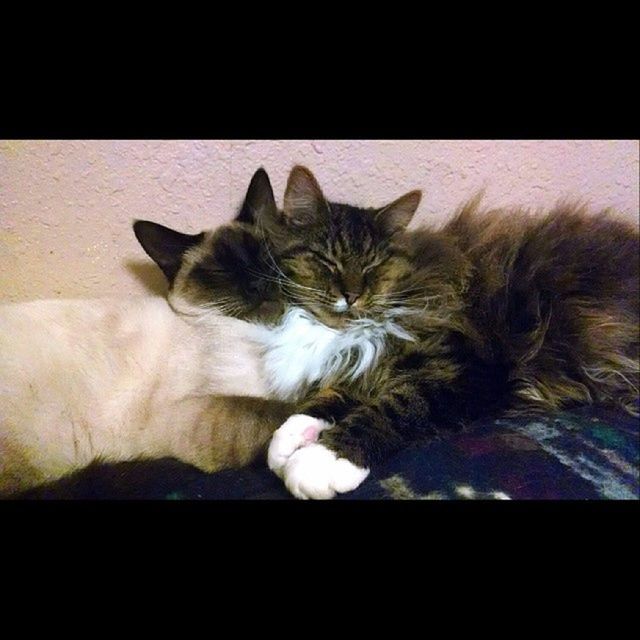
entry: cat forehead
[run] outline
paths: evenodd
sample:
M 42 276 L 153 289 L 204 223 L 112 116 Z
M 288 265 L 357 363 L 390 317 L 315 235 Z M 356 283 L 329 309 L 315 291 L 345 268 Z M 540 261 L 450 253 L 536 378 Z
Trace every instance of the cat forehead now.
M 338 227 L 343 227 L 349 229 L 362 229 L 370 231 L 375 229 L 375 215 L 378 210 L 374 208 L 363 208 L 348 204 L 336 203 L 330 202 L 328 205 L 330 213 L 329 220 L 331 226 Z
M 385 240 L 374 220 L 375 209 L 365 209 L 345 204 L 329 203 L 331 214 L 326 223 L 315 233 L 315 238 L 318 242 L 322 243 L 335 254 L 345 254 L 354 257 L 373 250 Z

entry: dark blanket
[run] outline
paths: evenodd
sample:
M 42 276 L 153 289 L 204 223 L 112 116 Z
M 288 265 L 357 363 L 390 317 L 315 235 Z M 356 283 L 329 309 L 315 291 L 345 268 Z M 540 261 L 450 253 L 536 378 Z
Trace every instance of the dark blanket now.
M 582 500 L 613 499 L 640 499 L 639 480 L 640 419 L 602 408 L 586 407 L 547 417 L 479 421 L 464 431 L 403 450 L 372 471 L 364 483 L 352 493 L 338 496 L 337 500 L 406 499 L 422 500 L 481 499 L 567 499 Z M 83 472 L 55 484 L 32 491 L 24 497 L 42 499 L 118 499 L 199 500 L 292 499 L 278 478 L 263 465 L 209 474 L 170 458 L 157 461 L 121 463 Z

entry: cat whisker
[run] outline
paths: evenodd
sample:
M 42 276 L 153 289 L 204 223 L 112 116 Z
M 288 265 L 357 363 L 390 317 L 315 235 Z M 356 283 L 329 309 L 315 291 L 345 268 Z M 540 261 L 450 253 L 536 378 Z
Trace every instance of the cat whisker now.
M 447 296 L 440 294 L 436 295 L 430 296 L 417 296 L 419 295 L 398 297 L 397 298 L 391 297 L 380 298 L 372 297 L 372 302 L 378 306 L 391 307 L 402 305 L 419 305 L 426 309 L 431 306 L 433 302 L 441 300 Z
M 401 290 L 393 290 L 386 294 L 375 294 L 384 296 L 387 295 L 391 295 L 395 296 L 404 294 L 416 291 L 424 292 L 424 286 L 416 286 L 405 289 Z
M 304 299 L 330 303 L 332 299 L 329 295 L 324 292 L 307 291 L 303 289 L 297 289 L 286 283 L 281 283 L 281 290 L 287 295 Z

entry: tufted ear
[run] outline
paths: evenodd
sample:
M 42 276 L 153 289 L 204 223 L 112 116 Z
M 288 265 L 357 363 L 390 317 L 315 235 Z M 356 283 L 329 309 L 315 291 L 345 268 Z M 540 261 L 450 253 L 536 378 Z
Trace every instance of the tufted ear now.
M 421 200 L 422 194 L 421 190 L 414 190 L 404 195 L 378 211 L 375 215 L 376 221 L 382 224 L 386 232 L 390 235 L 399 231 L 406 229 L 416 211 Z
M 294 226 L 303 226 L 317 222 L 329 212 L 328 204 L 315 178 L 309 169 L 298 164 L 292 170 L 289 176 L 285 192 L 283 213 L 287 222 Z
M 271 217 L 277 216 L 277 209 L 271 184 L 267 172 L 261 167 L 254 173 L 249 186 L 241 209 L 235 220 L 239 222 L 254 224 L 264 216 Z
M 135 235 L 145 251 L 159 266 L 171 284 L 178 272 L 182 263 L 183 256 L 187 250 L 199 244 L 204 237 L 204 233 L 194 235 L 184 234 L 150 221 L 136 220 L 133 225 Z

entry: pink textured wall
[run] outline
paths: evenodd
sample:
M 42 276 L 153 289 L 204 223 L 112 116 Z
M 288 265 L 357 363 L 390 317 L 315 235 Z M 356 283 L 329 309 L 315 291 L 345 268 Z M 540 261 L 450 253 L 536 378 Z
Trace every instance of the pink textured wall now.
M 196 232 L 228 221 L 241 201 L 253 171 L 263 165 L 269 173 L 280 203 L 290 167 L 299 162 L 313 170 L 329 199 L 376 207 L 419 187 L 425 193 L 415 221 L 443 221 L 462 201 L 484 186 L 488 205 L 552 206 L 562 196 L 581 197 L 596 207 L 613 207 L 634 219 L 638 214 L 639 142 L 635 141 L 324 141 L 0 141 L 0 300 L 24 300 L 45 297 L 86 297 L 146 292 L 145 282 L 162 293 L 162 282 L 137 243 L 130 228 L 133 218 L 151 219 L 186 232 Z

